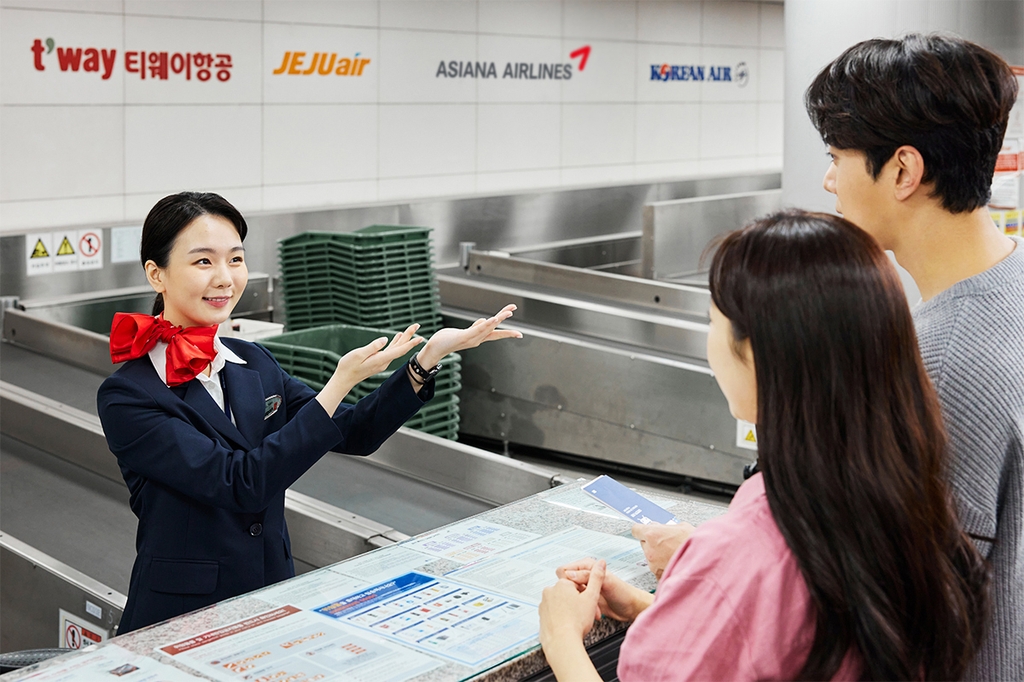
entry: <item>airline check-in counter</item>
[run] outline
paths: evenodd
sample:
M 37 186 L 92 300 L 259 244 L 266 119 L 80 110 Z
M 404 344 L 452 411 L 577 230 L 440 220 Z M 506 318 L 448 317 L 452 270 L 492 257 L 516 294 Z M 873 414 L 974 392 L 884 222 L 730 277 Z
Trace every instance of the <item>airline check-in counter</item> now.
M 2 679 L 52 682 L 133 673 L 133 679 L 186 680 L 379 680 L 432 682 L 446 680 L 538 680 L 551 678 L 539 645 L 537 608 L 543 588 L 555 582 L 555 567 L 586 556 L 606 559 L 610 570 L 635 585 L 653 591 L 655 583 L 637 541 L 630 536 L 630 522 L 584 493 L 579 482 L 563 485 L 269 587 L 8 675 Z M 626 625 L 603 618 L 594 628 L 587 642 L 599 670 L 613 674 Z M 640 492 L 694 526 L 723 513 L 726 507 L 659 491 Z

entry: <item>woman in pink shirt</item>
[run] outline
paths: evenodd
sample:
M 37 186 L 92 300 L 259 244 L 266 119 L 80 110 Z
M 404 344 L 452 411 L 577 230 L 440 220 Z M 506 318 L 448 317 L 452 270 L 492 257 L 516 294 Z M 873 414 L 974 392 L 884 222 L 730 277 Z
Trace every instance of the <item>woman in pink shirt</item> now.
M 558 569 L 559 583 L 545 590 L 540 609 L 542 646 L 559 681 L 599 680 L 582 642 L 597 615 L 633 622 L 621 649 L 618 673 L 623 682 L 696 679 L 954 679 L 962 675 L 981 640 L 988 608 L 987 569 L 970 540 L 960 531 L 943 474 L 945 439 L 935 394 L 923 368 L 905 295 L 894 268 L 874 240 L 849 222 L 831 215 L 791 211 L 774 214 L 726 237 L 716 251 L 710 272 L 711 308 L 707 359 L 735 417 L 757 423 L 759 472 L 742 484 L 725 515 L 701 525 L 673 555 L 653 596 L 607 573 L 603 561 L 583 560 Z

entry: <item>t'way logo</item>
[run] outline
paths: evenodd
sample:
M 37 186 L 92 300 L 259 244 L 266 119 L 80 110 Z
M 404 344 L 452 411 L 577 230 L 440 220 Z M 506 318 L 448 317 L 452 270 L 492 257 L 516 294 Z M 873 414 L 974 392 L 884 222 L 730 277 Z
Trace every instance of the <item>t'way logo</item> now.
M 550 79 L 567 80 L 572 78 L 573 70 L 573 63 L 548 63 L 514 62 L 506 62 L 501 72 L 501 79 Z M 441 61 L 436 69 L 435 78 L 498 78 L 498 70 L 495 62 L 465 61 Z M 580 58 L 578 69 L 581 73 L 585 68 L 591 49 L 588 44 L 571 52 L 569 56 L 570 60 Z
M 339 61 L 337 53 L 314 52 L 308 66 L 304 62 L 307 53 L 299 51 L 286 51 L 284 55 L 280 66 L 271 73 L 275 75 L 295 75 L 308 76 L 316 73 L 322 76 L 332 75 L 341 76 L 362 76 L 364 68 L 372 61 L 367 58 L 361 58 L 361 53 L 357 52 L 352 58 L 343 57 Z
M 115 63 L 116 49 L 100 49 L 92 47 L 86 48 L 79 47 L 73 48 L 56 47 L 58 63 L 61 71 L 69 71 L 102 72 L 102 80 L 110 79 Z M 34 66 L 37 71 L 45 71 L 45 66 L 43 62 L 43 54 L 49 54 L 54 51 L 55 45 L 53 38 L 47 38 L 44 45 L 40 39 L 35 39 L 31 48 L 34 56 Z
M 124 67 L 126 73 L 138 75 L 141 80 L 150 79 L 168 80 L 171 74 L 181 75 L 187 80 L 192 80 L 194 74 L 196 79 L 203 82 L 209 81 L 216 73 L 216 81 L 223 82 L 230 80 L 233 66 L 232 55 L 227 53 L 179 52 L 133 50 L 124 52 Z M 57 47 L 53 38 L 47 38 L 44 42 L 35 38 L 31 47 L 34 68 L 38 71 L 47 71 L 43 55 L 49 55 L 56 50 L 57 64 L 61 72 L 101 72 L 103 81 L 110 78 L 116 65 L 117 50 L 91 47 Z

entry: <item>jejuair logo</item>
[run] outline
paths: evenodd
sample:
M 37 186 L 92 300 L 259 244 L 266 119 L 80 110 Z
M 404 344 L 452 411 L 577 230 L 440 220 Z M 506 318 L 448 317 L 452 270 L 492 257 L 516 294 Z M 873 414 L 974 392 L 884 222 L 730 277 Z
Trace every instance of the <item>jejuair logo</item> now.
M 339 76 L 362 76 L 364 68 L 371 63 L 370 59 L 361 57 L 361 53 L 357 52 L 352 58 L 344 57 L 338 59 L 338 53 L 313 52 L 308 65 L 303 61 L 308 53 L 300 51 L 286 51 L 279 67 L 271 73 L 275 75 L 297 75 L 308 76 L 315 73 L 322 76 L 334 75 Z
M 734 67 L 718 65 L 670 65 L 666 63 L 650 65 L 650 81 L 689 81 L 732 82 L 741 87 L 745 86 L 749 80 L 749 70 L 745 62 L 741 62 Z
M 547 79 L 568 80 L 573 76 L 573 63 L 508 62 L 505 63 L 500 71 L 502 79 L 543 80 Z M 498 79 L 499 69 L 494 61 L 460 61 L 456 60 L 446 61 L 442 60 L 438 65 L 435 74 L 435 78 L 465 78 Z M 590 45 L 585 45 L 569 53 L 569 60 L 579 59 L 578 71 L 584 71 L 591 51 Z

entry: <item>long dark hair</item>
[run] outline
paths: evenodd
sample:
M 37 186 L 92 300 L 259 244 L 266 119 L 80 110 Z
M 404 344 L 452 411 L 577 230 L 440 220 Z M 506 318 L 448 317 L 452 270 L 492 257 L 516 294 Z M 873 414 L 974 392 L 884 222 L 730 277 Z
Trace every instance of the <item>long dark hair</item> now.
M 225 218 L 233 224 L 243 242 L 247 233 L 247 224 L 239 211 L 223 197 L 214 193 L 183 192 L 164 197 L 155 204 L 144 221 L 140 249 L 140 259 L 144 267 L 146 262 L 151 260 L 162 268 L 167 267 L 170 253 L 177 237 L 191 222 L 202 215 L 213 215 Z M 161 314 L 164 306 L 162 295 L 158 293 L 154 302 L 153 315 Z
M 735 340 L 751 339 L 757 385 L 758 458 L 771 511 L 806 580 L 816 615 L 815 639 L 799 678 L 810 680 L 831 679 L 851 649 L 859 654 L 864 679 L 953 679 L 961 676 L 980 644 L 989 607 L 987 565 L 959 527 L 945 476 L 945 437 L 936 396 L 920 359 L 913 323 L 897 273 L 873 238 L 846 220 L 826 214 L 790 211 L 773 214 L 725 237 L 718 246 L 711 265 L 710 286 L 713 303 L 731 323 Z

